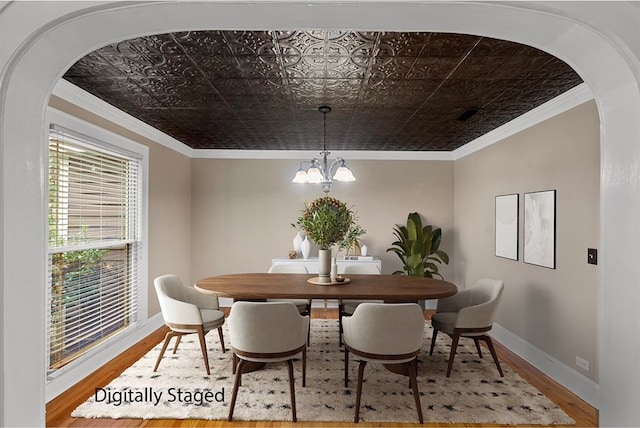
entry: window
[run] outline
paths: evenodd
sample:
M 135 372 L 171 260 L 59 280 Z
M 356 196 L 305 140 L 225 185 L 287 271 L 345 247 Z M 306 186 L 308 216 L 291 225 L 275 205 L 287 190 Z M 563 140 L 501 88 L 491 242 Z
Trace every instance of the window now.
M 145 289 L 143 285 L 142 253 L 143 249 L 142 206 L 143 194 L 142 171 L 142 156 L 55 125 L 51 125 L 49 137 L 49 205 L 48 215 L 49 235 L 48 252 L 49 270 L 48 293 L 50 305 L 48 345 L 48 370 L 50 374 L 98 345 L 138 324 L 140 320 L 141 295 Z

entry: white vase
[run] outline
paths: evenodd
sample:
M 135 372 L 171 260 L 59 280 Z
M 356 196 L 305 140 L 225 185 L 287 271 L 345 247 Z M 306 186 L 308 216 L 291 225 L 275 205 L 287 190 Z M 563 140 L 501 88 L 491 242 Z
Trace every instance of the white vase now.
M 302 256 L 301 247 L 303 240 L 300 231 L 298 231 L 296 235 L 293 239 L 293 249 L 296 253 L 296 256 L 298 257 Z
M 330 283 L 331 281 L 330 272 L 331 274 L 331 250 L 321 249 L 319 251 L 319 265 L 318 272 L 319 282 L 324 283 Z
M 363 256 L 367 256 L 368 254 L 368 249 L 366 245 L 362 245 L 361 248 L 361 255 Z
M 305 235 L 305 237 L 301 244 L 301 251 L 303 259 L 308 259 L 310 251 L 310 243 L 307 237 Z
M 331 268 L 330 275 L 331 281 L 334 281 L 338 274 L 337 273 L 337 264 L 336 257 L 332 257 L 331 260 Z

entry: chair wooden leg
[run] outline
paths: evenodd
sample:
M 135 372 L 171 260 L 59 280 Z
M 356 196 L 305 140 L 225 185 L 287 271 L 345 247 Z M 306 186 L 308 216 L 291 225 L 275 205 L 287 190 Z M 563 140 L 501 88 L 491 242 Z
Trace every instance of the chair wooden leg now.
M 410 383 L 412 387 L 414 398 L 417 410 L 420 425 L 424 423 L 418 388 L 417 381 L 417 376 L 416 372 L 417 360 L 412 361 L 407 363 L 408 367 L 409 375 L 410 379 Z
M 412 360 L 411 364 L 413 364 L 416 375 L 416 379 L 417 378 L 418 370 L 418 365 L 417 367 L 418 361 L 417 357 L 413 360 Z M 408 370 L 408 368 L 406 374 L 409 379 L 408 383 L 408 387 L 411 388 L 412 388 L 412 380 Z
M 301 315 L 305 315 L 309 316 L 310 319 L 311 317 L 311 305 L 308 305 L 306 308 L 305 313 Z M 309 323 L 309 326 L 307 334 L 307 345 L 310 346 L 310 339 L 311 323 Z
M 367 361 L 365 360 L 361 360 L 359 365 L 358 374 L 357 388 L 356 405 L 355 411 L 354 422 L 355 423 L 359 422 L 359 413 L 361 401 L 362 388 L 363 376 L 364 371 Z
M 479 356 L 481 358 L 483 358 L 482 351 L 481 353 L 480 343 L 479 345 L 480 338 L 478 337 L 473 337 L 474 342 Z
M 236 372 L 238 365 L 242 360 L 234 353 L 232 353 L 232 374 L 236 374 Z M 242 386 L 241 382 L 241 378 L 240 380 L 240 385 L 238 386 Z
M 306 388 L 306 366 L 307 352 L 306 345 L 303 349 L 302 354 L 302 386 Z
M 287 360 L 289 376 L 289 383 L 291 399 L 292 414 L 293 422 L 297 422 L 296 408 L 295 395 L 295 388 L 294 377 L 293 364 L 291 359 Z
M 238 391 L 241 381 L 242 372 L 243 370 L 244 360 L 240 359 L 235 370 L 236 375 L 235 379 L 229 411 L 228 417 L 228 421 L 232 421 L 235 405 L 237 397 Z M 235 358 L 235 353 L 234 356 Z
M 502 370 L 498 359 L 497 354 L 493 345 L 491 337 L 485 334 L 484 339 L 488 346 L 494 361 L 499 372 L 501 377 L 505 377 Z
M 216 330 L 218 330 L 219 338 L 222 350 L 223 353 L 227 352 L 226 351 L 224 340 L 224 337 L 222 327 L 220 327 Z
M 153 372 L 156 372 L 159 365 L 168 345 L 171 339 L 172 338 L 177 335 L 179 338 L 180 334 L 172 331 L 170 331 L 166 333 L 164 343 L 153 370 Z
M 339 330 L 339 347 L 342 346 L 343 342 L 342 336 L 343 334 L 343 326 L 342 322 L 343 310 L 344 306 L 343 305 L 339 305 L 338 310 Z
M 349 367 L 348 369 L 349 352 L 345 346 L 344 353 L 344 384 L 345 388 L 348 387 L 348 381 L 349 383 L 348 374 Z
M 196 327 L 199 339 L 203 357 L 207 374 L 208 375 L 210 375 L 210 370 L 207 352 L 207 349 L 204 334 L 205 336 L 204 330 L 202 326 L 197 326 L 199 327 Z
M 458 331 L 454 331 L 454 335 L 452 337 L 452 341 L 449 360 L 448 365 L 446 377 L 450 377 L 450 374 L 452 369 L 453 363 L 456 353 L 459 340 L 460 336 L 460 334 Z
M 182 334 L 178 334 L 177 337 L 174 347 L 173 352 L 173 354 L 176 354 L 178 347 L 181 342 Z
M 431 342 L 430 351 L 429 355 L 432 355 L 435 346 L 437 334 L 438 334 L 438 330 L 434 328 L 433 331 Z

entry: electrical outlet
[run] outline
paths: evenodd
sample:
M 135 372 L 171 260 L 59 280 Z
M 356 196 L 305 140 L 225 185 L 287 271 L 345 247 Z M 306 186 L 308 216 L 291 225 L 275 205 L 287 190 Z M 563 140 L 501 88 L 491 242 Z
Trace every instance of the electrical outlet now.
M 598 264 L 597 257 L 597 249 L 592 248 L 588 248 L 587 259 L 587 263 L 590 264 L 596 265 Z
M 589 361 L 582 358 L 578 356 L 576 356 L 576 365 L 586 371 L 589 372 Z

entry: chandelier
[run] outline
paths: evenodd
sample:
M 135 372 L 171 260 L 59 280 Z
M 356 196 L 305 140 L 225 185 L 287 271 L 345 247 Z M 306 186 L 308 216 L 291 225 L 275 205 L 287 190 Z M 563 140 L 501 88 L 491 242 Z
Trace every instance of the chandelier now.
M 302 161 L 295 176 L 292 181 L 295 183 L 318 183 L 322 185 L 322 189 L 326 193 L 330 192 L 332 180 L 341 181 L 355 181 L 355 178 L 351 170 L 347 167 L 346 162 L 343 158 L 337 157 L 329 166 L 328 156 L 330 153 L 326 148 L 326 115 L 331 111 L 331 107 L 324 105 L 318 109 L 323 115 L 324 124 L 323 143 L 323 150 L 320 152 L 322 159 L 314 158 L 309 161 Z M 305 164 L 309 164 L 308 169 L 303 168 Z

